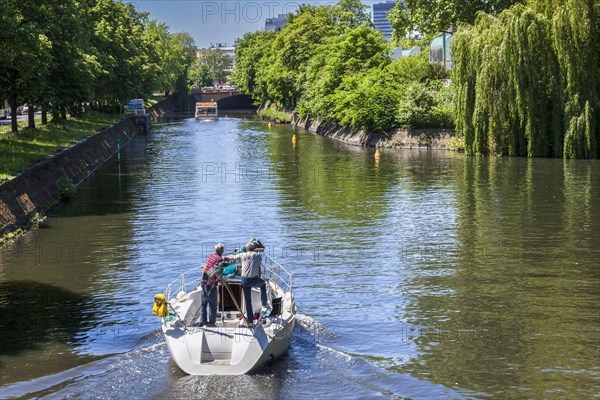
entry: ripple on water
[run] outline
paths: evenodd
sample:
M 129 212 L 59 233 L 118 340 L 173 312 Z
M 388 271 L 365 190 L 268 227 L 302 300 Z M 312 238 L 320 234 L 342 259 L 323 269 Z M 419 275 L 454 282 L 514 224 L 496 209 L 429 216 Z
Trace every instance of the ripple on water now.
M 293 146 L 289 126 L 268 130 L 261 123 L 224 118 L 211 124 L 189 120 L 156 127 L 150 135 L 137 137 L 124 149 L 121 164 L 110 162 L 83 186 L 78 196 L 55 213 L 44 228 L 32 233 L 0 258 L 0 306 L 17 300 L 16 289 L 27 284 L 50 301 L 36 301 L 33 321 L 12 355 L 2 353 L 3 391 L 61 398 L 175 398 L 207 395 L 217 398 L 362 398 L 385 397 L 433 398 L 545 396 L 563 391 L 587 397 L 598 392 L 593 368 L 597 362 L 597 312 L 600 227 L 598 163 L 468 157 L 445 152 L 385 151 L 377 162 L 369 149 L 351 148 L 299 130 Z M 277 362 L 254 375 L 230 378 L 184 376 L 172 362 L 150 313 L 152 298 L 180 273 L 202 263 L 217 241 L 224 242 L 228 252 L 257 234 L 270 252 L 294 274 L 295 294 L 300 313 L 289 352 Z M 44 365 L 26 366 L 43 355 Z M 68 322 L 62 319 L 65 308 L 69 310 Z

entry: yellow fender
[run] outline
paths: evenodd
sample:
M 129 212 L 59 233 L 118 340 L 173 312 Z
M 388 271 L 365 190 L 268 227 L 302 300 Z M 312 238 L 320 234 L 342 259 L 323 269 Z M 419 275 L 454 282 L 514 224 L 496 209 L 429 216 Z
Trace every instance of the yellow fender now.
M 168 316 L 168 311 L 166 302 L 166 298 L 164 294 L 156 294 L 154 297 L 154 303 L 152 311 L 154 316 L 164 317 Z

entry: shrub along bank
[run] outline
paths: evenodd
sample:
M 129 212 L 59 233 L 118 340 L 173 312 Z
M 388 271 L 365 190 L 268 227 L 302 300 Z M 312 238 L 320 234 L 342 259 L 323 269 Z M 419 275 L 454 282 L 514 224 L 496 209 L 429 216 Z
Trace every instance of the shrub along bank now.
M 258 32 L 245 35 L 236 50 L 236 67 L 235 82 L 242 92 L 249 94 L 257 104 L 276 103 L 280 110 L 298 111 L 299 117 L 345 126 L 356 132 L 361 131 L 374 135 L 388 135 L 396 128 L 455 128 L 467 153 L 538 157 L 593 158 L 600 156 L 600 25 L 600 2 L 592 0 L 512 0 L 497 2 L 448 2 L 456 14 L 449 15 L 444 8 L 440 14 L 416 12 L 429 9 L 432 2 L 406 1 L 411 11 L 405 12 L 398 6 L 392 16 L 397 31 L 404 20 L 415 24 L 425 14 L 432 24 L 423 31 L 437 35 L 442 30 L 453 29 L 452 50 L 452 85 L 446 85 L 448 74 L 442 66 L 429 64 L 427 51 L 394 61 L 389 57 L 390 49 L 379 31 L 372 28 L 364 6 L 359 0 L 342 0 L 334 6 L 304 6 L 288 18 L 288 22 L 280 32 Z M 426 40 L 420 45 L 427 50 Z
M 386 135 L 395 128 L 449 128 L 453 127 L 452 112 L 452 94 L 446 83 L 447 73 L 443 67 L 429 63 L 427 52 L 394 61 L 390 58 L 390 47 L 379 32 L 370 26 L 369 17 L 361 3 L 353 0 L 343 0 L 334 6 L 302 6 L 298 12 L 291 16 L 281 32 L 259 32 L 246 34 L 237 47 L 235 83 L 244 92 L 250 95 L 257 104 L 275 103 L 280 110 L 297 111 L 300 118 L 317 119 L 346 126 L 353 130 Z

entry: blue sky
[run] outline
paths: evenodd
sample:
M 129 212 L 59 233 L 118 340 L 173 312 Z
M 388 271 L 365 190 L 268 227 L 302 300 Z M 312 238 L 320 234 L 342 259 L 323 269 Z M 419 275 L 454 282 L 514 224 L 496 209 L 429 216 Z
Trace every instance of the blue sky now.
M 214 43 L 225 43 L 232 44 L 236 38 L 241 38 L 245 33 L 260 30 L 264 28 L 265 19 L 281 13 L 294 12 L 300 4 L 335 4 L 337 0 L 327 1 L 301 0 L 297 1 L 277 0 L 239 0 L 135 0 L 129 2 L 133 4 L 138 11 L 145 11 L 150 13 L 150 18 L 166 23 L 170 28 L 171 32 L 187 32 L 194 38 L 196 45 L 201 48 L 207 47 Z M 370 7 L 373 3 L 384 2 L 375 0 L 362 1 Z M 373 10 L 369 7 L 368 12 Z

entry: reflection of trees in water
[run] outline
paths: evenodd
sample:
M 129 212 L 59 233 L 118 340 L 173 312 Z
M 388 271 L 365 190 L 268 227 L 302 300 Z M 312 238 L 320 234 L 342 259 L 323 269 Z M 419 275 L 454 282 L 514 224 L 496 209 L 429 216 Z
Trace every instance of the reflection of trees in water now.
M 286 196 L 282 206 L 301 207 L 304 212 L 312 212 L 346 220 L 357 220 L 369 223 L 382 217 L 386 204 L 382 197 L 386 191 L 395 184 L 395 171 L 386 158 L 379 161 L 379 168 L 374 167 L 376 162 L 372 151 L 353 151 L 330 140 L 320 138 L 306 132 L 295 132 L 299 140 L 294 144 L 291 139 L 292 132 L 270 136 L 270 150 L 269 156 L 273 165 L 274 175 L 280 178 L 277 182 L 279 190 Z
M 305 212 L 312 212 L 346 220 L 358 220 L 368 223 L 373 219 L 385 218 L 385 211 L 390 205 L 385 195 L 394 190 L 402 190 L 422 192 L 430 190 L 453 179 L 456 153 L 447 153 L 388 149 L 379 157 L 374 157 L 375 150 L 342 144 L 331 139 L 324 138 L 300 129 L 294 131 L 288 126 L 275 125 L 269 131 L 269 135 L 245 136 L 239 139 L 242 164 L 249 162 L 253 169 L 261 168 L 261 172 L 253 171 L 250 175 L 272 180 L 285 196 L 282 206 Z M 264 145 L 268 146 L 269 165 L 252 164 L 252 158 L 262 159 Z M 246 122 L 239 126 L 252 130 L 267 129 L 262 125 Z M 297 141 L 291 139 L 295 133 Z
M 455 187 L 458 221 L 455 236 L 459 243 L 455 253 L 445 252 L 446 260 L 419 260 L 411 266 L 412 280 L 409 285 L 412 301 L 397 318 L 414 328 L 407 334 L 417 347 L 418 356 L 396 370 L 424 376 L 434 382 L 507 397 L 519 396 L 520 388 L 528 388 L 528 397 L 545 397 L 550 388 L 585 395 L 594 393 L 593 369 L 597 363 L 597 337 L 592 337 L 600 322 L 597 310 L 599 252 L 595 249 L 600 239 L 600 214 L 593 209 L 600 199 L 597 163 L 540 159 L 466 158 L 462 174 L 457 174 Z M 402 284 L 399 290 L 408 290 Z
M 0 283 L 0 327 L 1 337 L 0 355 L 15 355 L 23 351 L 35 349 L 43 343 L 53 342 L 66 343 L 78 343 L 77 335 L 84 325 L 88 325 L 93 317 L 89 306 L 90 302 L 88 297 L 54 286 L 32 281 L 10 281 Z

